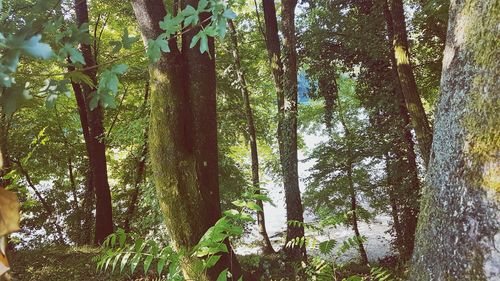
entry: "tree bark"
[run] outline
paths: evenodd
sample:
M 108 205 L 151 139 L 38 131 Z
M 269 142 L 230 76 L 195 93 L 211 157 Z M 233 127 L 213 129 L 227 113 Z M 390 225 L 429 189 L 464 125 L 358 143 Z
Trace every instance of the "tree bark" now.
M 416 136 L 422 157 L 426 166 L 429 162 L 432 140 L 432 131 L 420 98 L 413 71 L 410 59 L 409 47 L 407 37 L 406 25 L 402 0 L 385 0 L 390 2 L 390 10 L 386 1 L 384 10 L 390 42 L 391 42 L 396 62 L 396 66 L 401 88 L 411 120 L 412 125 Z
M 113 232 L 113 225 L 111 196 L 107 173 L 107 165 L 105 151 L 105 142 L 104 138 L 105 134 L 103 124 L 103 108 L 99 105 L 94 109 L 90 111 L 89 102 L 97 88 L 83 83 L 80 85 L 84 98 L 89 128 L 89 137 L 90 145 L 88 146 L 89 152 L 90 168 L 92 171 L 92 183 L 94 188 L 96 201 L 96 215 L 94 243 L 101 244 L 107 236 Z M 86 0 L 75 0 L 74 4 L 75 6 L 76 19 L 79 26 L 89 22 L 88 9 Z M 86 67 L 94 67 L 96 64 L 92 53 L 91 46 L 86 44 L 81 44 L 80 48 L 86 63 Z M 97 85 L 97 68 L 84 70 L 84 73 L 93 81 L 94 85 Z
M 246 83 L 245 74 L 242 68 L 238 46 L 236 29 L 232 20 L 228 20 L 228 25 L 229 27 L 235 63 L 236 72 L 240 89 L 242 94 L 246 118 L 247 120 L 247 131 L 250 141 L 251 161 L 252 179 L 252 183 L 255 189 L 255 194 L 261 194 L 260 189 L 259 166 L 256 131 L 253 116 L 248 88 Z M 257 198 L 256 203 L 263 211 L 257 211 L 257 221 L 260 235 L 262 236 L 262 250 L 264 254 L 270 254 L 275 252 L 273 248 L 266 230 L 264 209 L 262 200 L 258 199 Z
M 73 82 L 71 82 L 78 108 L 80 122 L 84 138 L 87 155 L 86 170 L 84 171 L 85 177 L 85 191 L 82 206 L 82 231 L 80 242 L 83 244 L 90 244 L 92 240 L 93 218 L 93 213 L 95 202 L 95 194 L 93 182 L 93 177 L 90 158 L 92 157 L 90 155 L 92 151 L 91 146 L 91 138 L 89 128 L 89 124 L 87 112 L 87 106 L 85 101 L 85 97 L 82 91 L 80 84 Z M 69 66 L 67 71 L 75 71 L 74 66 Z
M 398 161 L 403 163 L 399 167 L 403 165 L 407 167 L 407 173 L 404 177 L 404 183 L 399 185 L 399 189 L 405 189 L 396 192 L 404 197 L 404 200 L 397 200 L 402 202 L 401 207 L 401 234 L 399 247 L 400 256 L 404 262 L 409 260 L 413 252 L 414 244 L 414 239 L 418 217 L 420 200 L 420 184 L 412 134 L 410 130 L 411 121 L 409 109 L 408 105 L 405 101 L 405 97 L 403 90 L 403 84 L 399 75 L 398 62 L 395 49 L 393 43 L 395 39 L 393 19 L 386 0 L 383 7 L 384 13 L 386 20 L 387 32 L 389 40 L 389 53 L 393 78 L 393 84 L 395 99 L 398 104 L 401 119 L 402 141 L 402 146 L 400 149 L 403 153 L 398 156 Z M 404 33 L 405 42 L 407 47 L 406 33 Z M 424 149 L 421 147 L 422 156 Z M 427 166 L 428 160 L 424 159 Z M 432 141 L 432 132 L 430 135 Z M 402 175 L 396 175 L 398 178 Z
M 446 47 L 444 53 L 441 87 L 441 94 L 437 107 L 432 153 L 423 194 L 410 280 L 498 280 L 500 276 L 500 204 L 499 171 L 500 133 L 499 98 L 500 87 L 498 82 L 499 72 L 498 63 L 500 56 L 498 46 L 500 14 L 500 2 L 496 0 L 456 0 L 451 2 Z
M 287 221 L 296 221 L 303 222 L 303 209 L 299 187 L 298 174 L 297 141 L 297 62 L 295 30 L 295 14 L 294 12 L 297 2 L 296 0 L 286 0 L 282 2 L 282 9 L 283 55 L 281 57 L 275 6 L 273 0 L 263 0 L 263 4 L 266 29 L 266 41 L 271 67 L 275 81 L 276 87 L 278 110 L 278 139 L 283 180 L 285 192 L 285 198 L 287 217 Z M 304 225 L 288 224 L 287 227 L 286 242 L 298 237 L 304 237 Z M 303 245 L 302 247 L 284 247 L 285 252 L 290 259 L 297 260 L 306 258 L 306 249 Z
M 192 37 L 200 30 L 199 26 L 182 35 L 182 47 L 179 51 L 175 37 L 169 40 L 170 53 L 163 53 L 159 61 L 150 66 L 151 87 L 151 111 L 149 141 L 150 156 L 153 175 L 161 208 L 165 218 L 165 222 L 174 248 L 190 250 L 196 245 L 202 236 L 221 216 L 218 180 L 218 162 L 215 83 L 215 61 L 206 54 L 201 54 L 198 48 L 189 48 Z M 144 42 L 150 39 L 156 39 L 162 32 L 158 24 L 167 13 L 162 0 L 147 1 L 143 0 L 134 0 L 132 4 Z M 222 253 L 219 262 L 205 273 L 199 273 L 194 269 L 201 264 L 200 259 L 187 257 L 182 264 L 184 275 L 187 279 L 202 280 L 216 280 L 221 271 L 228 268 L 235 281 L 242 275 L 240 266 L 228 242 L 229 253 Z M 209 38 L 209 53 L 214 54 L 214 40 Z M 197 0 L 191 0 L 181 4 L 197 7 Z M 201 22 L 210 15 L 201 13 Z

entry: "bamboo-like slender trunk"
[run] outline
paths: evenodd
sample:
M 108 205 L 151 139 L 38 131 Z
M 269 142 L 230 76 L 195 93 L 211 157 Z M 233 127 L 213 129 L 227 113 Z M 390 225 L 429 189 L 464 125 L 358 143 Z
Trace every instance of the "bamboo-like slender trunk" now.
M 246 83 L 245 74 L 241 65 L 241 60 L 238 46 L 236 29 L 232 20 L 229 20 L 228 23 L 233 51 L 233 55 L 235 62 L 236 73 L 238 78 L 239 87 L 242 94 L 246 118 L 247 120 L 247 134 L 249 135 L 250 143 L 251 159 L 252 181 L 256 194 L 261 194 L 260 189 L 259 166 L 256 131 L 254 121 L 252 108 L 251 107 L 249 91 Z M 260 235 L 262 236 L 262 250 L 264 254 L 275 253 L 266 230 L 264 210 L 262 200 L 258 199 L 257 198 L 256 203 L 263 211 L 257 211 L 257 221 Z

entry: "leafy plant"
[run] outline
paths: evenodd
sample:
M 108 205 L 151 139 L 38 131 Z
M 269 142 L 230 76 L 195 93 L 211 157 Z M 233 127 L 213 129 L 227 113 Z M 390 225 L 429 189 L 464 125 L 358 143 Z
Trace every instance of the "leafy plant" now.
M 118 267 L 121 273 L 128 267 L 131 273 L 135 272 L 142 261 L 144 273 L 147 273 L 154 264 L 156 264 L 156 269 L 155 273 L 161 277 L 166 269 L 166 276 L 167 280 L 184 280 L 180 266 L 181 259 L 190 258 L 199 258 L 201 261 L 201 265 L 197 270 L 200 274 L 212 267 L 219 261 L 221 253 L 228 253 L 227 243 L 228 239 L 239 237 L 243 234 L 243 228 L 239 225 L 246 222 L 255 221 L 249 212 L 262 210 L 254 201 L 258 198 L 263 201 L 272 202 L 266 194 L 255 194 L 254 188 L 249 188 L 243 195 L 244 200 L 237 200 L 233 202 L 233 205 L 239 208 L 225 211 L 224 216 L 217 221 L 213 226 L 209 228 L 194 247 L 189 251 L 175 249 L 169 245 L 162 246 L 152 239 L 144 239 L 132 234 L 126 234 L 122 228 L 115 233 L 108 236 L 102 246 L 102 251 L 100 255 L 96 257 L 97 269 L 104 271 L 110 269 L 114 272 Z M 219 274 L 217 281 L 227 280 L 227 276 L 231 274 L 227 268 Z

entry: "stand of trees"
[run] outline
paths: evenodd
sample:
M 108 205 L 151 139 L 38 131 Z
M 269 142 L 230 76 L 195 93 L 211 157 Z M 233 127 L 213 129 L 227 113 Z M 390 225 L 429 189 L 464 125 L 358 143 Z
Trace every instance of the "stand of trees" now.
M 37 1 L 13 0 L 0 2 L 0 200 L 0 207 L 0 244 L 0 270 L 9 270 L 3 254 L 57 246 L 91 245 L 99 248 L 98 268 L 129 268 L 138 275 L 179 280 L 352 280 L 392 279 L 425 280 L 496 280 L 500 277 L 498 155 L 500 150 L 498 41 L 499 3 L 495 0 L 432 1 L 372 0 L 329 1 L 264 0 L 250 3 L 213 0 L 164 1 L 160 0 L 109 1 L 59 0 Z M 364 226 L 388 216 L 389 255 L 377 265 Z M 268 223 L 274 220 L 269 193 L 283 195 L 286 218 L 282 234 Z M 352 261 L 357 270 L 348 270 L 338 257 L 355 248 Z M 334 227 L 347 227 L 353 235 L 345 240 L 331 236 Z M 238 255 L 242 247 L 262 254 L 257 263 Z M 17 204 L 12 192 L 20 199 L 21 229 L 8 240 L 6 235 L 17 229 Z M 303 171 L 299 157 L 303 151 L 311 169 Z M 241 238 L 254 230 L 256 234 L 250 246 Z M 308 141 L 312 136 L 323 140 L 313 147 Z

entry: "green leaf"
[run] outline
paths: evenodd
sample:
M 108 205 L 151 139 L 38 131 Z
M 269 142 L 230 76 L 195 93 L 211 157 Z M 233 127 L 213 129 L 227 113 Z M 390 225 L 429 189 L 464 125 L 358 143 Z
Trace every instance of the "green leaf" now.
M 140 253 L 136 253 L 132 259 L 130 264 L 131 272 L 132 273 L 134 273 L 136 268 L 140 261 L 141 255 Z
M 208 4 L 208 1 L 206 0 L 200 0 L 198 3 L 197 9 L 198 13 L 200 13 L 204 11 Z
M 144 263 L 143 269 L 146 274 L 147 272 L 150 267 L 152 261 L 154 257 L 152 256 L 154 255 L 150 255 L 145 258 Z
M 119 52 L 120 51 L 122 47 L 122 43 L 118 41 L 110 41 L 109 44 L 114 47 L 113 48 L 111 52 L 115 54 Z
M 235 19 L 237 15 L 230 9 L 229 8 L 225 10 L 223 14 L 223 17 L 229 19 Z
M 154 40 L 150 39 L 148 40 L 147 49 L 146 53 L 151 62 L 156 62 L 160 59 L 162 51 L 167 53 L 170 52 L 170 51 L 167 40 L 165 39 L 161 36 L 158 37 L 158 38 Z
M 197 43 L 199 41 L 200 37 L 199 33 L 193 36 L 191 41 L 190 44 L 189 48 L 193 48 Z
M 217 281 L 227 281 L 227 279 L 228 269 L 226 269 L 220 273 L 216 280 Z
M 69 57 L 71 61 L 73 64 L 78 63 L 85 65 L 85 61 L 83 55 L 74 47 L 71 44 L 67 43 L 59 50 L 59 56 L 63 58 Z
M 27 101 L 33 99 L 29 92 L 28 88 L 27 90 L 24 85 L 16 85 L 9 88 L 4 88 L 4 92 L 0 96 L 0 104 L 2 108 L 3 113 L 9 116 L 21 107 Z
M 51 48 L 48 44 L 40 42 L 41 38 L 41 35 L 35 35 L 23 43 L 21 48 L 25 53 L 37 58 L 46 59 L 47 59 L 51 57 L 53 53 Z
M 112 264 L 112 271 L 113 273 L 115 269 L 118 262 L 119 261 L 122 254 L 122 252 L 119 252 L 116 256 Z
M 184 17 L 180 14 L 179 13 L 176 17 L 172 18 L 171 14 L 167 14 L 164 18 L 163 21 L 160 21 L 159 25 L 162 30 L 164 30 L 167 36 L 168 37 L 173 34 L 177 33 L 181 28 L 180 23 L 183 21 Z
M 128 65 L 124 64 L 117 64 L 119 65 L 114 65 L 111 70 L 113 72 L 118 74 L 122 74 L 128 69 Z
M 94 83 L 91 78 L 87 75 L 80 71 L 73 71 L 75 72 L 70 72 L 65 74 L 65 77 L 69 78 L 72 81 L 76 83 L 83 83 L 91 87 L 95 87 Z
M 121 261 L 120 268 L 120 272 L 123 272 L 123 268 L 124 269 L 126 265 L 128 260 L 132 253 L 131 252 L 127 252 L 123 257 Z
M 336 244 L 337 243 L 336 240 L 326 240 L 328 241 L 324 241 L 320 243 L 319 244 L 319 249 L 322 254 L 326 254 L 330 253 L 333 248 Z
M 191 5 L 187 5 L 186 8 L 184 8 L 181 12 L 181 14 L 185 17 L 186 17 L 197 14 L 197 10 L 193 7 Z
M 157 271 L 160 276 L 162 272 L 164 267 L 167 260 L 166 258 L 162 257 L 161 257 L 158 262 L 157 267 Z
M 254 202 L 250 201 L 251 202 L 247 202 L 246 207 L 247 207 L 252 210 L 257 211 L 262 211 L 262 208 Z
M 125 27 L 123 29 L 123 34 L 121 40 L 121 44 L 125 49 L 129 49 L 131 48 L 133 43 L 137 42 L 140 39 L 138 38 L 140 37 L 136 36 L 129 37 L 128 29 L 129 28 Z
M 209 257 L 205 260 L 205 268 L 210 268 L 214 266 L 219 260 L 222 257 L 219 255 L 213 255 Z
M 98 106 L 100 97 L 99 96 L 95 91 L 90 101 L 89 102 L 89 106 L 90 110 L 94 110 Z M 116 236 L 113 236 L 111 239 L 112 248 L 115 244 L 116 240 Z

